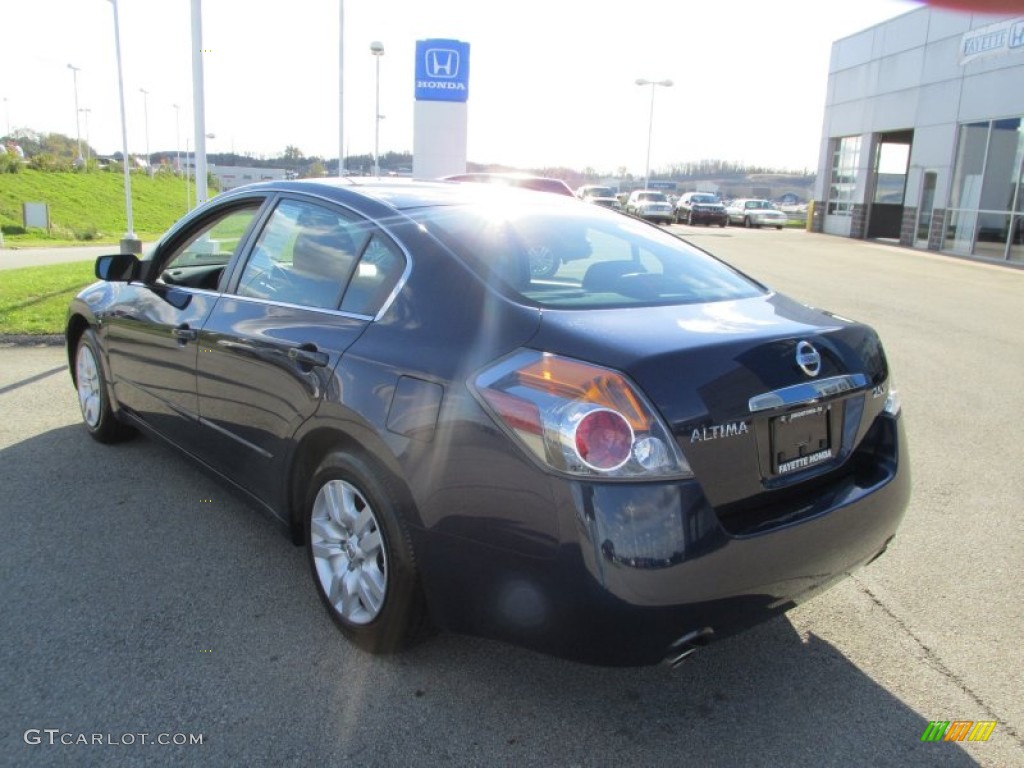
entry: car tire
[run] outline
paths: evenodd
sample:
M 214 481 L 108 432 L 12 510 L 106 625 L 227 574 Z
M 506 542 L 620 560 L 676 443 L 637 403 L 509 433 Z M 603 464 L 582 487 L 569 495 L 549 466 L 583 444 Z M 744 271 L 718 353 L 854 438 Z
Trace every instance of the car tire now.
M 423 628 L 425 611 L 413 547 L 402 512 L 401 494 L 388 474 L 360 456 L 337 451 L 328 455 L 319 466 L 310 483 L 305 510 L 305 538 L 314 584 L 331 617 L 349 640 L 370 653 L 385 654 L 398 652 L 412 644 Z
M 727 218 L 718 223 L 721 228 L 723 228 L 727 227 L 728 222 L 728 218 Z
M 682 224 L 683 220 L 678 211 L 679 210 L 677 210 L 674 215 L 674 220 L 676 224 Z
M 113 410 L 102 365 L 98 342 L 92 329 L 88 328 L 82 334 L 78 341 L 75 352 L 74 381 L 84 423 L 91 437 L 101 443 L 116 443 L 130 438 L 136 434 L 135 429 L 119 421 Z
M 690 226 L 695 226 L 693 212 L 692 214 L 692 210 L 688 215 L 687 220 L 687 224 Z
M 753 226 L 752 220 L 749 216 L 745 216 L 744 219 L 744 224 L 745 228 L 752 228 Z
M 777 230 L 781 231 L 783 229 L 782 225 L 777 225 L 776 228 Z

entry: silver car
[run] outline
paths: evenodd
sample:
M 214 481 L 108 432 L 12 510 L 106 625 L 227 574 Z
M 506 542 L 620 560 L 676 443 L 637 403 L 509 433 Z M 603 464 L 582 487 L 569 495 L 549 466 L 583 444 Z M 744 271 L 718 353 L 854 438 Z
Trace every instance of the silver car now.
M 672 223 L 674 216 L 673 207 L 664 193 L 652 190 L 634 190 L 630 195 L 626 204 L 626 213 L 651 221 L 666 224 Z
M 731 224 L 741 224 L 749 228 L 759 228 L 765 226 L 772 226 L 780 230 L 786 225 L 788 218 L 786 214 L 778 209 L 771 201 L 760 199 L 737 199 L 725 207 Z

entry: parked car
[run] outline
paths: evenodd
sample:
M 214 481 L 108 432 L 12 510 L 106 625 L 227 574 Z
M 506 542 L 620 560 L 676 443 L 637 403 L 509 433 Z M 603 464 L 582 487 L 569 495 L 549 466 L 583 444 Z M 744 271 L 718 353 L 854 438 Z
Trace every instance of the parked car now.
M 659 191 L 647 190 L 634 190 L 630 195 L 625 206 L 625 212 L 650 221 L 666 224 L 672 223 L 672 208 L 665 194 Z
M 478 173 L 467 173 L 445 176 L 442 180 L 449 181 L 483 183 L 494 184 L 504 186 L 512 186 L 570 196 L 574 194 L 571 188 L 561 179 L 536 176 L 518 173 L 493 173 L 482 172 Z
M 787 215 L 776 207 L 772 202 L 762 199 L 736 199 L 727 208 L 727 212 L 730 222 L 736 224 L 742 224 L 747 227 L 753 227 L 772 226 L 780 230 L 784 227 L 788 219 Z
M 587 202 L 618 210 L 622 210 L 623 207 L 616 193 L 611 187 L 595 185 L 584 185 L 576 189 L 575 195 L 580 199 Z
M 353 178 L 265 182 L 228 191 L 183 218 L 142 259 L 130 254 L 102 255 L 95 265 L 98 280 L 71 301 L 66 328 L 68 361 L 87 433 L 103 444 L 125 439 L 137 430 L 164 438 L 276 516 L 307 553 L 313 585 L 330 616 L 350 640 L 373 653 L 395 652 L 421 637 L 425 626 L 481 635 L 588 662 L 625 665 L 676 663 L 699 645 L 780 614 L 882 554 L 894 536 L 908 500 L 909 480 L 900 402 L 880 340 L 870 327 L 790 300 L 666 232 L 597 206 L 487 186 Z M 566 257 L 555 279 L 531 276 L 529 250 L 541 244 Z M 80 447 L 82 466 L 125 458 Z M 159 473 L 149 478 L 152 494 L 162 493 Z
M 685 223 L 690 225 L 705 224 L 716 224 L 724 228 L 728 223 L 728 217 L 724 206 L 717 195 L 711 193 L 697 192 L 689 192 L 683 194 L 676 203 L 674 215 L 676 223 Z

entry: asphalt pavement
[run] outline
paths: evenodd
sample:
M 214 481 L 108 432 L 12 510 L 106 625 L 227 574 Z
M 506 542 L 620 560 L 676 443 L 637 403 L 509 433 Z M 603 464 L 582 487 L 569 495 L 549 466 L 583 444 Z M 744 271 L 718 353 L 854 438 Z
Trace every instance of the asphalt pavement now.
M 915 491 L 903 525 L 887 554 L 826 594 L 763 626 L 703 649 L 678 668 L 606 669 L 570 663 L 489 641 L 442 633 L 400 657 L 373 658 L 347 644 L 317 601 L 303 551 L 290 544 L 282 528 L 156 439 L 140 439 L 114 447 L 96 445 L 83 430 L 62 347 L 0 347 L 0 629 L 0 765 L 19 765 L 710 766 L 1024 766 L 1022 566 L 1024 562 L 1024 456 L 1017 417 L 1024 412 L 1024 355 L 1019 318 L 1024 272 L 799 231 L 724 230 L 675 226 L 671 229 L 794 298 L 872 323 L 882 334 L 903 400 Z M 926 743 L 920 737 L 932 720 L 997 721 L 988 742 Z
M 93 261 L 99 256 L 112 253 L 118 253 L 120 249 L 118 245 L 99 245 L 95 246 L 36 247 L 0 248 L 0 270 L 34 266 L 40 266 L 77 261 Z M 149 244 L 143 244 L 144 253 Z

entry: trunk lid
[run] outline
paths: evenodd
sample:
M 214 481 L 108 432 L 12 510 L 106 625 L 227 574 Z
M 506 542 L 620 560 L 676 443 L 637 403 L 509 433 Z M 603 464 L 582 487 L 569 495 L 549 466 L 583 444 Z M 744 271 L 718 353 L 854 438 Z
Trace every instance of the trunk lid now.
M 805 306 L 775 293 L 748 299 L 692 305 L 580 311 L 545 310 L 533 348 L 575 357 L 622 371 L 638 385 L 660 413 L 692 467 L 710 503 L 717 508 L 744 502 L 836 470 L 848 459 L 883 406 L 887 368 L 879 338 L 870 327 Z

